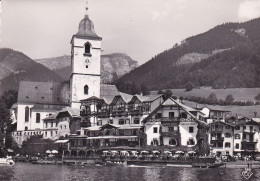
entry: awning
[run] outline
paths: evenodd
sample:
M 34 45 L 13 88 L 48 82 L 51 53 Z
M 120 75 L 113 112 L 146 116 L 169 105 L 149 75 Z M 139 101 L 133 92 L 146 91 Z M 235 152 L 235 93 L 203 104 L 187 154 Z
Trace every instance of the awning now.
M 66 143 L 70 140 L 58 140 L 53 143 Z
M 137 136 L 99 136 L 97 137 L 89 137 L 86 139 L 124 139 L 133 138 L 137 138 Z

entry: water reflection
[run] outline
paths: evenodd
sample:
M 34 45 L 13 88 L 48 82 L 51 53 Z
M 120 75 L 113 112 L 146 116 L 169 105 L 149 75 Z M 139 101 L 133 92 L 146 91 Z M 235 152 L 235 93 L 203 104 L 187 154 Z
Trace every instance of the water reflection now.
M 221 176 L 218 173 L 218 169 L 207 169 L 187 168 L 165 167 L 130 167 L 121 165 L 121 166 L 84 166 L 48 165 L 35 165 L 28 163 L 18 163 L 12 167 L 0 166 L 0 181 L 11 180 L 27 181 L 30 180 L 47 181 L 51 180 L 53 181 L 88 180 L 92 181 L 101 180 L 109 180 L 115 181 L 119 180 L 130 181 L 132 180 L 137 181 L 142 180 L 149 181 L 171 180 L 188 181 L 213 181 L 224 180 L 222 181 L 231 180 L 246 180 L 242 177 L 241 172 L 245 169 L 227 169 L 226 174 Z M 260 173 L 260 170 L 253 171 L 255 174 Z M 252 180 L 259 180 L 259 178 L 249 178 Z

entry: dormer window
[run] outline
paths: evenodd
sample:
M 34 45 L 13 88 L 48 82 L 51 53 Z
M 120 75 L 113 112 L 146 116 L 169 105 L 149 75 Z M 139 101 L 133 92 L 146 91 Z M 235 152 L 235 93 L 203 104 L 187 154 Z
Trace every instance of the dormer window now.
M 91 45 L 88 41 L 84 46 L 84 55 L 87 56 L 92 56 L 91 53 Z

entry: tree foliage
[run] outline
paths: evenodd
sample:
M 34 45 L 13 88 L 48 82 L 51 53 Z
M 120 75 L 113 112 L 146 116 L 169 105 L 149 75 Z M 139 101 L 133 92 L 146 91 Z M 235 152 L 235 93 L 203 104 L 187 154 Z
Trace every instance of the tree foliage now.
M 117 82 L 130 82 L 135 81 L 137 86 L 145 83 L 149 91 L 150 90 L 158 90 L 174 88 L 186 88 L 187 84 L 190 86 L 189 82 L 192 82 L 193 87 L 210 86 L 214 88 L 260 87 L 260 41 L 255 41 L 260 38 L 259 34 L 260 24 L 260 18 L 244 23 L 227 23 L 216 27 L 204 33 L 185 39 L 181 44 L 163 52 L 155 56 L 147 62 L 129 73 L 121 77 Z M 175 63 L 183 56 L 193 52 L 212 55 L 205 59 L 199 62 L 182 65 Z M 245 28 L 247 31 L 246 36 L 242 36 L 235 32 L 234 29 Z M 211 53 L 216 50 L 220 50 L 220 53 Z M 187 90 L 191 89 L 189 86 Z

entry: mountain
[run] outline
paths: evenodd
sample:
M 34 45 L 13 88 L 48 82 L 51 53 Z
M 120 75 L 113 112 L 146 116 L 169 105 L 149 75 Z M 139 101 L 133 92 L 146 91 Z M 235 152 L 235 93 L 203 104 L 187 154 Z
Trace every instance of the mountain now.
M 23 53 L 6 48 L 2 48 L 1 50 L 0 48 L 0 93 L 1 95 L 4 91 L 12 89 L 16 90 L 18 89 L 19 81 L 23 80 L 36 81 L 42 82 L 47 81 L 53 81 L 58 82 L 62 81 L 61 77 L 41 64 L 37 63 L 33 60 L 24 54 Z
M 140 87 L 145 84 L 148 90 L 155 90 L 175 88 L 184 88 L 189 84 L 194 87 L 211 86 L 214 88 L 221 88 L 260 87 L 260 18 L 258 18 L 247 22 L 239 23 L 226 23 L 215 27 L 204 33 L 190 37 L 182 41 L 180 45 L 176 44 L 171 48 L 155 56 L 149 61 L 120 78 L 117 82 L 117 86 L 120 91 L 127 92 L 133 83 L 136 87 Z
M 129 72 L 138 66 L 137 61 L 132 60 L 129 56 L 123 53 L 115 53 L 111 54 L 103 55 L 101 57 L 101 79 L 103 83 L 108 83 L 116 80 L 120 77 Z M 70 76 L 70 72 L 71 70 L 70 65 L 71 61 L 70 56 L 66 55 L 64 55 L 64 56 L 51 58 L 37 59 L 35 61 L 47 67 L 52 70 L 60 76 L 65 80 L 68 80 Z

